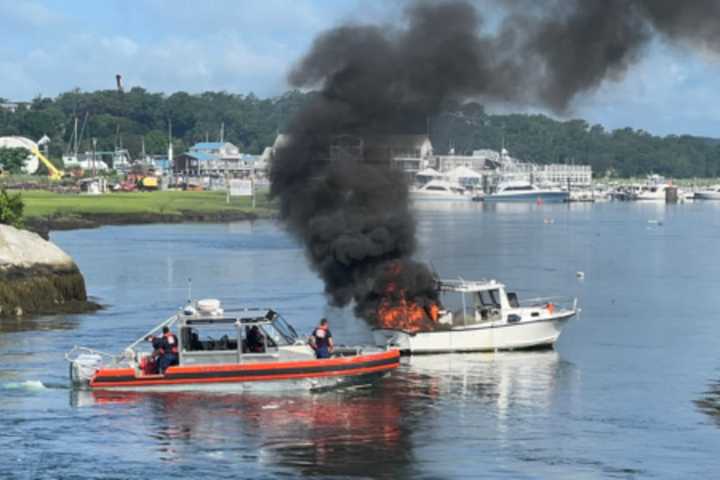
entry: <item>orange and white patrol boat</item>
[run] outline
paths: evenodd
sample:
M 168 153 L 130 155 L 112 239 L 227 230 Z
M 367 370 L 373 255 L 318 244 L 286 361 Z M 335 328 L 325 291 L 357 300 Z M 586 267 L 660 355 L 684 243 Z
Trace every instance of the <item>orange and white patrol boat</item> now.
M 70 364 L 70 377 L 73 385 L 80 388 L 121 390 L 174 391 L 179 390 L 228 391 L 254 389 L 297 389 L 312 390 L 372 382 L 399 366 L 399 350 L 373 347 L 336 347 L 330 359 L 317 359 L 313 350 L 278 313 L 270 309 L 242 309 L 225 312 L 217 300 L 201 300 L 193 302 L 137 340 L 116 356 L 83 347 L 76 347 L 65 355 Z M 155 372 L 153 353 L 137 351 L 149 336 L 166 326 L 175 328 L 178 333 L 177 364 L 169 367 L 163 374 Z

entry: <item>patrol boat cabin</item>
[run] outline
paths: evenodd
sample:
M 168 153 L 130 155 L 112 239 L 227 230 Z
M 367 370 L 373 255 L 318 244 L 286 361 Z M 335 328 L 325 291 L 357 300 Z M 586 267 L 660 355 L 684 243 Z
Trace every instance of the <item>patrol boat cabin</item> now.
M 399 351 L 382 348 L 360 346 L 336 348 L 330 359 L 316 359 L 314 351 L 286 320 L 272 309 L 239 309 L 226 312 L 217 300 L 202 300 L 191 303 L 125 348 L 121 354 L 115 356 L 84 347 L 76 347 L 65 356 L 70 362 L 70 375 L 73 384 L 78 387 L 96 389 L 141 390 L 243 390 L 251 388 L 290 389 L 318 389 L 373 381 L 399 366 Z M 178 362 L 160 375 L 154 367 L 155 359 L 145 339 L 167 326 L 178 332 Z

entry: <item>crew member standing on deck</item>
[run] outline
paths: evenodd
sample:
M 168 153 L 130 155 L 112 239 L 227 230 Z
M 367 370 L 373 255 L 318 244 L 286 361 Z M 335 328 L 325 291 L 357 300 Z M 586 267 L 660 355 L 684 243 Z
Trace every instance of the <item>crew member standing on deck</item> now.
M 179 364 L 178 353 L 178 339 L 170 330 L 168 326 L 164 326 L 163 330 L 161 350 L 161 355 L 158 361 L 158 372 L 163 375 L 169 366 L 170 366 Z
M 331 332 L 330 332 L 327 319 L 323 318 L 320 322 L 319 326 L 315 328 L 310 338 L 310 345 L 315 351 L 317 359 L 324 359 L 329 358 L 334 349 L 334 345 Z

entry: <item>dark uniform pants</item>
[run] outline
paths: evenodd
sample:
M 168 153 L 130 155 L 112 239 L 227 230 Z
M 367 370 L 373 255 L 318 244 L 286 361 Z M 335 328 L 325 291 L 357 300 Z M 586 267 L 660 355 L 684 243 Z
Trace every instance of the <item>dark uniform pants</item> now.
M 161 356 L 158 361 L 158 370 L 160 374 L 164 374 L 167 368 L 172 365 L 177 365 L 178 361 L 178 357 L 177 354 L 171 353 L 166 353 Z

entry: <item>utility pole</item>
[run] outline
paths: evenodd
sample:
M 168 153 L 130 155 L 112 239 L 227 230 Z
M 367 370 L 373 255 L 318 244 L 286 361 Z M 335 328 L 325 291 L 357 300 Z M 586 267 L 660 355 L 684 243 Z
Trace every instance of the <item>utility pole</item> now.
M 168 158 L 168 168 L 173 174 L 175 173 L 174 168 L 174 158 L 172 134 L 172 123 L 171 119 L 168 119 L 168 154 L 167 152 Z M 177 182 L 174 180 L 172 176 L 168 183 Z
M 230 202 L 230 184 L 228 168 L 228 163 L 227 158 L 225 158 L 224 163 L 224 167 L 225 172 L 224 172 L 226 191 L 226 203 L 229 204 Z
M 256 197 L 255 184 L 255 180 L 254 176 L 252 177 L 251 178 L 252 200 L 252 209 L 255 209 L 256 207 Z
M 93 147 L 92 158 L 93 178 L 97 177 L 96 176 L 96 150 L 97 140 L 96 138 L 92 138 L 92 145 Z

